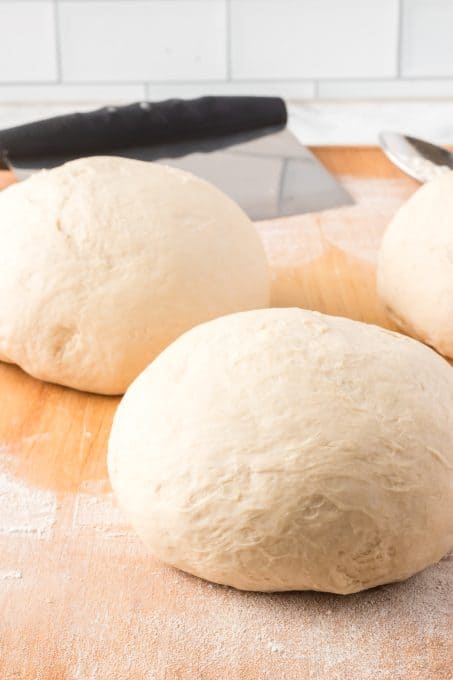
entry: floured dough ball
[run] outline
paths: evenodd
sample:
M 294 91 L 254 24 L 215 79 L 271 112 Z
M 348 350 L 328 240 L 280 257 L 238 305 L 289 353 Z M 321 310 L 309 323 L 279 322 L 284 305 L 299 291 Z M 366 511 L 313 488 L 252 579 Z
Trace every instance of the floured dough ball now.
M 264 250 L 252 223 L 234 202 L 208 183 L 180 170 L 144 162 L 112 157 L 94 157 L 71 162 L 48 172 L 44 171 L 0 193 L 0 360 L 16 363 L 33 376 L 84 390 L 109 394 L 122 393 L 145 366 L 182 332 L 201 322 L 236 311 L 265 307 L 269 304 L 270 274 Z
M 425 184 L 400 208 L 391 222 L 384 236 L 379 257 L 378 272 L 378 291 L 391 317 L 400 328 L 427 343 L 449 358 L 453 358 L 453 172 L 449 172 Z
M 453 370 L 432 350 L 412 339 L 370 325 L 296 309 L 269 309 L 231 315 L 194 328 L 166 349 L 130 386 L 116 414 L 109 444 L 109 470 L 113 488 L 136 530 L 155 555 L 171 565 L 201 577 L 241 589 L 271 591 L 302 589 L 349 593 L 407 577 L 437 561 L 453 547 Z

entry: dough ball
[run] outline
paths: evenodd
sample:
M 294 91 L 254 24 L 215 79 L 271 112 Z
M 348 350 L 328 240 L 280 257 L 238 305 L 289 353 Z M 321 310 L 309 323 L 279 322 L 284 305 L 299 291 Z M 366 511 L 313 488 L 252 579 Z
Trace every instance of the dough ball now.
M 430 345 L 447 357 L 453 358 L 453 172 L 441 176 L 421 187 L 399 210 L 391 222 L 383 238 L 378 265 L 378 291 L 388 310 L 390 316 L 400 328 Z
M 339 593 L 351 593 L 383 583 L 404 579 L 438 560 L 453 547 L 453 370 L 439 355 L 416 341 L 371 325 L 297 309 L 271 309 L 231 315 L 194 328 L 168 347 L 132 384 L 116 412 L 109 445 L 109 469 L 113 488 L 130 520 L 153 554 L 171 565 L 211 581 L 249 590 L 274 591 L 311 589 Z
M 160 165 L 116 157 L 96 157 L 76 160 L 48 172 L 42 172 L 0 193 L 0 360 L 16 363 L 35 377 L 89 391 L 111 394 L 123 393 L 135 377 L 176 337 L 196 324 L 232 312 L 264 307 L 269 304 L 270 274 L 264 250 L 252 223 L 235 203 L 210 184 L 187 173 Z

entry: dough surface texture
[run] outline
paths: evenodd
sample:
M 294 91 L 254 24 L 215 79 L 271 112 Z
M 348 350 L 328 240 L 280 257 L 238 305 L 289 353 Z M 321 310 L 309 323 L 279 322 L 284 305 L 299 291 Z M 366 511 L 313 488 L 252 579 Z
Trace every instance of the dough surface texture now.
M 270 309 L 240 313 L 212 321 L 188 331 L 162 353 L 130 386 L 116 413 L 109 444 L 108 464 L 111 481 L 121 506 L 152 553 L 167 563 L 203 578 L 245 590 L 276 591 L 311 589 L 346 594 L 405 578 L 441 559 L 453 546 L 453 372 L 447 362 L 429 348 L 413 339 L 370 325 L 298 309 Z
M 89 391 L 111 394 L 123 393 L 135 377 L 175 338 L 196 324 L 237 311 L 269 306 L 270 274 L 263 246 L 250 220 L 234 202 L 210 184 L 178 169 L 124 158 L 96 157 L 73 161 L 48 172 L 44 171 L 0 193 L 0 360 L 15 363 L 37 378 Z
M 386 306 L 390 316 L 400 328 L 430 345 L 446 357 L 453 358 L 453 172 L 448 172 L 422 186 L 398 211 L 388 227 L 382 242 L 378 266 L 378 287 L 379 293 Z

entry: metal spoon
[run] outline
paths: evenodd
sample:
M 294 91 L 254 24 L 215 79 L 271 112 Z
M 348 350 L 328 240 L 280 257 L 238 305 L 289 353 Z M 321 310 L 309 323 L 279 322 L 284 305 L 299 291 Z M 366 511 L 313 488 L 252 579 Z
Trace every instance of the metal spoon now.
M 428 181 L 441 174 L 453 170 L 453 153 L 446 149 L 423 140 L 391 131 L 384 131 L 379 134 L 379 142 L 384 152 L 391 161 L 406 174 L 423 183 Z

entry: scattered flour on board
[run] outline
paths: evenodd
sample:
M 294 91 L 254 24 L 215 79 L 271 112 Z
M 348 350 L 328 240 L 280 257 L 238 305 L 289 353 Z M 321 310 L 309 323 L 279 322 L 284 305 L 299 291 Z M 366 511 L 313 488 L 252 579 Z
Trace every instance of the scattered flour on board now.
M 354 198 L 355 204 L 342 209 L 342 219 L 338 219 L 337 214 L 328 211 L 321 213 L 319 227 L 327 241 L 341 250 L 355 257 L 372 264 L 376 262 L 381 240 L 384 232 L 391 219 L 401 205 L 413 192 L 413 188 L 403 179 L 362 179 L 342 177 L 341 182 Z
M 0 569 L 0 581 L 13 580 L 18 580 L 22 579 L 23 573 L 19 570 L 10 570 Z
M 325 244 L 319 231 L 315 215 L 305 215 L 301 217 L 289 217 L 282 221 L 266 221 L 260 222 L 255 225 L 261 236 L 269 261 L 273 268 L 292 267 L 299 267 L 313 261 L 322 256 L 325 249 Z
M 95 495 L 81 492 L 77 494 L 75 498 L 72 525 L 74 529 L 93 529 L 106 535 L 112 537 L 127 536 L 130 532 L 124 516 L 116 504 L 113 493 L 105 493 L 102 495 Z
M 6 464 L 10 457 L 6 455 L 0 461 L 0 534 L 9 534 L 28 535 L 36 537 L 49 539 L 56 521 L 57 503 L 55 494 L 47 490 L 31 488 L 13 476 L 6 468 Z
M 271 265 L 275 269 L 304 266 L 322 256 L 329 244 L 361 260 L 372 264 L 376 262 L 381 240 L 386 227 L 399 207 L 413 192 L 413 188 L 405 179 L 361 179 L 344 176 L 339 180 L 354 199 L 354 204 L 339 208 L 285 218 L 284 220 L 258 222 L 256 226 L 262 238 Z
M 245 680 L 389 680 L 450 680 L 449 670 L 452 661 L 451 630 L 453 611 L 451 595 L 452 578 L 451 561 L 447 559 L 404 583 L 391 585 L 346 597 L 317 593 L 264 594 L 240 592 L 229 588 L 211 585 L 164 567 L 149 572 L 149 580 L 142 581 L 134 570 L 125 570 L 126 580 L 113 576 L 114 583 L 109 583 L 109 592 L 123 583 L 117 602 L 99 595 L 97 601 L 88 603 L 92 615 L 78 609 L 76 619 L 64 634 L 70 639 L 79 632 L 82 619 L 86 623 L 83 629 L 85 652 L 77 655 L 77 662 L 67 675 L 70 680 L 93 678 L 160 680 L 174 678 L 185 680 Z M 147 604 L 147 592 L 165 592 L 165 597 L 159 597 Z
M 111 487 L 108 479 L 104 478 L 105 479 L 90 479 L 82 481 L 80 485 L 80 492 L 84 494 L 99 495 L 107 494 L 111 493 Z
M 46 432 L 42 432 L 44 433 L 38 433 L 24 437 L 21 439 L 21 443 L 23 443 L 27 444 L 32 443 L 39 441 L 45 441 L 49 439 L 50 437 L 50 433 Z

